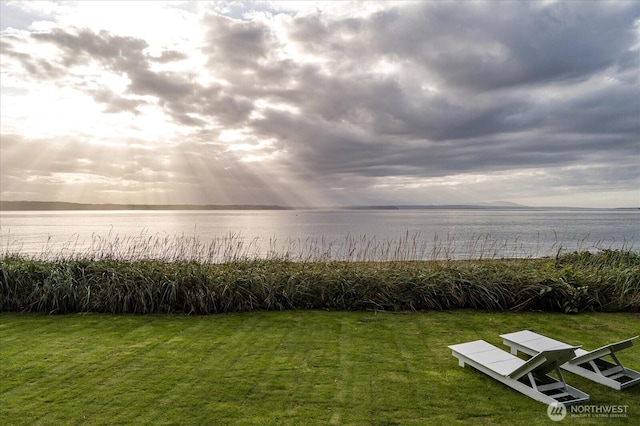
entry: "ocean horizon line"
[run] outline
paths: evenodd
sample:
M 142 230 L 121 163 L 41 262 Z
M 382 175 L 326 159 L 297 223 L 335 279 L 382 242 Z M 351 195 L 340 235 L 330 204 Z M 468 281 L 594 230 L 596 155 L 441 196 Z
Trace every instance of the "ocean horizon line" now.
M 512 203 L 475 203 L 407 205 L 401 204 L 349 205 L 317 206 L 289 206 L 262 204 L 147 204 L 125 203 L 84 203 L 57 201 L 35 201 L 22 200 L 18 201 L 0 201 L 0 211 L 70 211 L 147 210 L 292 210 L 440 210 L 445 209 L 458 210 L 516 210 L 520 209 L 587 210 L 640 210 L 640 207 L 586 207 L 564 206 L 531 206 Z

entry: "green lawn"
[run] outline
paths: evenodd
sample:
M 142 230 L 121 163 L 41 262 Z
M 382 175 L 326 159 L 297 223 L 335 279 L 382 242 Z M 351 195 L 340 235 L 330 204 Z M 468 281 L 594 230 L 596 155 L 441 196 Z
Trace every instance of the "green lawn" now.
M 534 401 L 470 368 L 459 368 L 447 345 L 483 338 L 501 347 L 499 334 L 527 328 L 591 350 L 605 343 L 630 337 L 640 333 L 640 315 L 627 313 L 592 313 L 573 315 L 546 313 L 492 313 L 461 311 L 400 314 L 361 312 L 283 311 L 193 317 L 162 315 L 138 316 L 85 314 L 54 316 L 0 313 L 0 425 L 132 424 L 139 425 L 177 424 L 182 425 L 236 424 L 247 425 L 289 424 L 385 425 L 462 424 L 550 424 L 545 405 Z M 566 373 L 567 382 L 591 395 L 590 405 L 628 405 L 627 419 L 567 418 L 559 424 L 638 424 L 640 420 L 640 386 L 619 392 Z M 640 343 L 620 353 L 621 362 L 640 371 Z

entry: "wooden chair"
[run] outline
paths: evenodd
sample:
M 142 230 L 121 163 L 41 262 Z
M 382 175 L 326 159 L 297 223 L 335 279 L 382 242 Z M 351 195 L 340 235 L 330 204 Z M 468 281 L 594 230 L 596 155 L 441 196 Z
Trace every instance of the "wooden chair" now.
M 561 365 L 562 369 L 615 389 L 621 390 L 640 383 L 640 372 L 624 367 L 616 356 L 615 352 L 631 347 L 636 336 L 620 342 L 610 344 L 591 351 L 576 349 L 574 357 Z M 568 348 L 573 346 L 527 330 L 501 335 L 505 344 L 511 348 L 511 353 L 515 355 L 519 351 L 531 356 L 535 356 L 539 353 L 546 350 Z M 609 355 L 613 362 L 603 359 Z
M 542 351 L 526 361 L 519 358 L 482 340 L 469 342 L 450 346 L 453 356 L 459 360 L 459 364 L 462 368 L 467 364 L 512 388 L 538 401 L 548 404 L 556 404 L 560 402 L 565 405 L 569 405 L 589 400 L 589 395 L 566 384 L 558 366 L 573 358 L 578 347 L 572 347 Z M 547 374 L 555 369 L 558 379 L 552 377 Z

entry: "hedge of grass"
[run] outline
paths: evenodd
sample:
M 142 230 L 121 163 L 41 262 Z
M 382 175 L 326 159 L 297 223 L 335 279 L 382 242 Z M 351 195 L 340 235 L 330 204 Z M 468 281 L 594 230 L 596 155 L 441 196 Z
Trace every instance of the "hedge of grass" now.
M 395 311 L 470 308 L 486 310 L 534 310 L 572 313 L 586 311 L 640 311 L 640 253 L 631 251 L 603 250 L 598 253 L 582 252 L 560 255 L 551 259 L 451 261 L 441 262 L 295 262 L 283 260 L 248 260 L 219 264 L 179 261 L 167 262 L 151 260 L 127 261 L 112 259 L 85 260 L 79 259 L 47 261 L 10 256 L 0 260 L 0 311 L 15 311 L 53 313 L 89 312 L 150 314 L 155 313 L 207 314 L 264 310 L 306 309 Z

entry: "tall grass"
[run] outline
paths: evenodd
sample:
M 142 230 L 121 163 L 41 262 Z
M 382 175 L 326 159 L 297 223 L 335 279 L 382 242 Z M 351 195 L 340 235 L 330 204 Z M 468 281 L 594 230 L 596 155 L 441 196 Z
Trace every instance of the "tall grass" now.
M 640 311 L 640 253 L 630 248 L 614 250 L 602 245 L 577 245 L 582 249 L 570 252 L 561 244 L 553 244 L 554 255 L 542 258 L 532 255 L 531 246 L 519 241 L 500 241 L 486 234 L 462 241 L 451 235 L 441 238 L 436 235 L 432 241 L 408 232 L 396 239 L 383 239 L 347 235 L 343 241 L 320 239 L 270 239 L 266 250 L 263 242 L 234 234 L 204 242 L 196 235 L 181 235 L 93 236 L 88 245 L 75 238 L 58 248 L 47 241 L 40 254 L 22 255 L 19 244 L 8 238 L 2 243 L 5 252 L 0 258 L 0 311 L 149 313 L 172 312 L 199 314 L 255 310 L 311 309 L 372 310 L 416 310 L 468 308 L 495 310 L 538 310 L 570 312 L 589 310 Z
M 536 310 L 572 313 L 589 310 L 640 312 L 640 254 L 632 251 L 602 250 L 597 253 L 583 252 L 560 254 L 554 258 L 541 259 L 453 261 L 408 261 L 402 259 L 384 262 L 358 261 L 295 261 L 285 258 L 255 259 L 234 258 L 226 263 L 210 263 L 193 260 L 170 261 L 154 259 L 123 260 L 110 257 L 112 253 L 96 258 L 52 259 L 29 259 L 8 256 L 0 260 L 0 311 L 16 311 L 58 313 L 77 312 L 205 314 L 259 310 L 312 309 L 348 310 L 380 310 L 391 311 L 469 308 L 489 310 Z M 393 253 L 395 245 L 382 246 Z M 167 253 L 169 259 L 183 252 Z
M 123 235 L 110 233 L 106 236 L 94 234 L 87 241 L 76 235 L 65 242 L 58 242 L 49 237 L 39 250 L 33 248 L 33 243 L 27 251 L 22 241 L 12 238 L 10 234 L 0 234 L 0 258 L 16 257 L 51 261 L 89 259 L 93 260 L 112 259 L 127 261 L 156 260 L 168 262 L 181 261 L 194 261 L 208 263 L 226 263 L 244 260 L 285 260 L 299 262 L 320 262 L 335 261 L 358 262 L 368 261 L 381 262 L 397 261 L 511 259 L 548 257 L 574 251 L 596 252 L 606 250 L 635 251 L 632 243 L 625 242 L 608 244 L 603 241 L 587 242 L 587 237 L 571 245 L 558 240 L 557 235 L 550 240 L 539 235 L 536 241 L 524 241 L 519 238 L 511 239 L 501 239 L 487 233 L 463 237 L 455 234 L 435 235 L 431 238 L 425 237 L 419 233 L 406 232 L 394 238 L 381 238 L 364 235 L 347 235 L 341 239 L 315 238 L 271 238 L 267 240 L 256 238 L 247 238 L 238 233 L 203 240 L 197 233 L 178 235 L 159 234 L 149 235 L 144 231 L 137 235 Z

